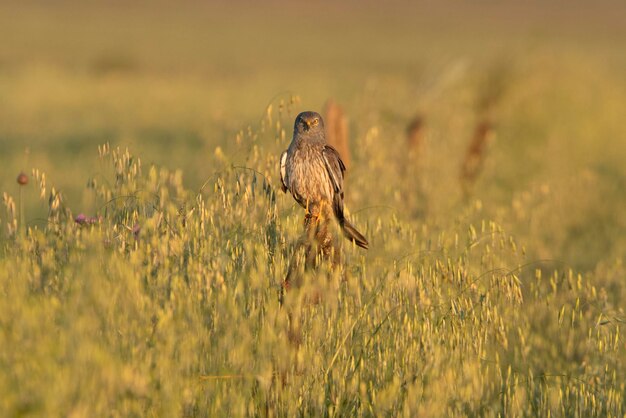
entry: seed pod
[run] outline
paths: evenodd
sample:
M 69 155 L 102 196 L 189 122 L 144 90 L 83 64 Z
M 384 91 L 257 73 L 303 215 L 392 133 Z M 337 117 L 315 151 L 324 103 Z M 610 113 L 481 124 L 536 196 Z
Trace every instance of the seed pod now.
M 17 178 L 17 183 L 22 186 L 25 185 L 27 185 L 29 180 L 28 176 L 23 172 L 20 172 L 20 173 Z

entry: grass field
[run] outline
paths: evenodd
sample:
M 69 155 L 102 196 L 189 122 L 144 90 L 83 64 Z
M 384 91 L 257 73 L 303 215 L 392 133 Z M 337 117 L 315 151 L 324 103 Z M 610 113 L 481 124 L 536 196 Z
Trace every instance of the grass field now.
M 430 4 L 356 2 L 172 3 L 9 2 L 0 11 L 0 191 L 4 192 L 0 218 L 0 416 L 83 417 L 106 416 L 626 416 L 626 345 L 625 341 L 626 261 L 626 8 L 621 2 Z M 302 227 L 303 210 L 279 190 L 278 158 L 290 141 L 294 117 L 302 110 L 322 111 L 329 97 L 341 104 L 348 118 L 351 160 L 346 179 L 346 202 L 350 217 L 371 242 L 368 252 L 344 243 L 342 268 L 305 271 L 304 285 L 288 292 L 282 308 L 278 295 Z M 481 168 L 469 186 L 459 176 L 477 126 L 487 119 L 493 126 L 493 139 L 480 154 Z M 423 119 L 419 152 L 409 150 L 405 130 L 416 115 Z M 295 325 L 301 331 L 299 345 L 288 338 Z M 16 183 L 20 171 L 30 176 L 27 186 Z M 311 292 L 322 296 L 318 304 L 309 303 Z

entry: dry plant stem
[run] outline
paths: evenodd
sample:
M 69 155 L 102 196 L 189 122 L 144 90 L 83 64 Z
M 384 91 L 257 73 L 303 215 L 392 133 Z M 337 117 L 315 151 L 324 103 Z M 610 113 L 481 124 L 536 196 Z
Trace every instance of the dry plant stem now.
M 333 219 L 332 211 L 329 205 L 323 205 L 319 215 L 307 214 L 304 220 L 304 231 L 302 236 L 298 239 L 288 268 L 288 272 L 283 285 L 283 289 L 288 289 L 293 286 L 301 286 L 302 274 L 304 270 L 317 268 L 320 261 L 325 261 L 330 262 L 332 269 L 336 268 L 340 261 L 340 252 L 337 245 L 336 240 L 331 231 L 331 223 Z
M 330 99 L 326 102 L 324 119 L 327 133 L 326 139 L 329 145 L 333 146 L 339 153 L 346 167 L 350 166 L 351 159 L 349 141 L 348 122 L 343 110 L 334 100 Z
M 298 239 L 288 268 L 288 272 L 281 289 L 280 302 L 284 304 L 284 298 L 286 291 L 293 287 L 297 288 L 302 286 L 305 271 L 315 269 L 323 262 L 328 262 L 333 270 L 340 264 L 340 253 L 336 240 L 331 231 L 331 224 L 334 220 L 332 210 L 329 205 L 323 205 L 319 214 L 305 214 L 303 235 Z M 288 338 L 291 344 L 299 346 L 302 342 L 300 315 L 294 315 L 289 307 L 288 315 L 289 321 Z M 322 299 L 318 292 L 314 293 L 305 297 L 307 303 L 317 304 Z
M 488 146 L 493 134 L 493 125 L 488 119 L 483 119 L 476 125 L 471 142 L 467 150 L 461 166 L 460 180 L 464 195 L 467 199 L 472 194 L 474 185 L 483 168 Z
M 20 214 L 19 225 L 19 233 L 22 238 L 25 234 L 25 215 L 23 199 L 23 188 L 20 184 L 19 191 L 19 210 Z
M 423 141 L 423 136 L 424 120 L 422 116 L 416 115 L 412 120 L 407 127 L 406 132 L 407 141 L 411 154 L 417 157 L 421 154 L 421 150 Z

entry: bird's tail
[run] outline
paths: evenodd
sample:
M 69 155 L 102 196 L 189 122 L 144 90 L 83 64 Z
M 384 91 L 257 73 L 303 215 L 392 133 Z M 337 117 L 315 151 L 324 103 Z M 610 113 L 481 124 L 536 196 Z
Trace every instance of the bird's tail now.
M 353 242 L 358 246 L 362 248 L 367 249 L 369 244 L 366 238 L 345 218 L 343 208 L 343 198 L 339 193 L 335 193 L 332 206 L 335 216 L 339 222 L 340 225 L 343 232 L 344 236 Z
M 364 249 L 368 249 L 369 244 L 367 240 L 348 220 L 344 218 L 340 223 L 344 236 L 353 242 L 358 246 Z

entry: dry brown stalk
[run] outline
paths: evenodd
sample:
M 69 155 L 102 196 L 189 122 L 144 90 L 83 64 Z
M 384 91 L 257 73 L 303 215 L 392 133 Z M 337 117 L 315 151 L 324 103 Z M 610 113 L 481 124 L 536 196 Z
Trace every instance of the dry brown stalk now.
M 317 268 L 321 261 L 329 262 L 333 269 L 340 263 L 340 252 L 335 238 L 331 230 L 331 222 L 333 222 L 333 217 L 332 208 L 328 205 L 322 205 L 320 216 L 316 217 L 306 215 L 304 221 L 304 233 L 297 242 L 294 251 L 283 286 L 286 290 L 293 286 L 297 287 L 301 285 L 302 275 L 304 270 Z
M 423 143 L 423 136 L 424 120 L 421 115 L 416 115 L 411 121 L 407 127 L 406 132 L 407 142 L 410 152 L 416 156 L 421 155 L 421 150 Z
M 333 146 L 339 153 L 346 167 L 349 167 L 351 159 L 349 145 L 349 141 L 348 122 L 343 110 L 340 105 L 336 103 L 333 99 L 329 99 L 325 106 L 324 118 L 326 130 L 326 139 L 329 145 Z
M 471 194 L 474 185 L 484 165 L 487 149 L 494 135 L 494 126 L 489 120 L 483 119 L 476 125 L 471 142 L 467 150 L 461 166 L 460 179 L 464 194 L 467 198 Z
M 304 233 L 297 242 L 288 269 L 287 275 L 283 283 L 281 295 L 281 304 L 284 300 L 284 293 L 291 288 L 297 288 L 302 286 L 305 271 L 315 269 L 323 262 L 329 263 L 333 270 L 340 264 L 340 253 L 337 241 L 333 233 L 331 223 L 335 221 L 332 209 L 329 205 L 322 205 L 320 215 L 316 217 L 306 214 L 304 221 Z M 301 335 L 299 319 L 289 307 L 289 319 L 288 340 L 297 347 L 301 342 Z M 306 295 L 305 303 L 316 304 L 320 302 L 321 296 L 318 291 L 313 291 L 311 295 Z

